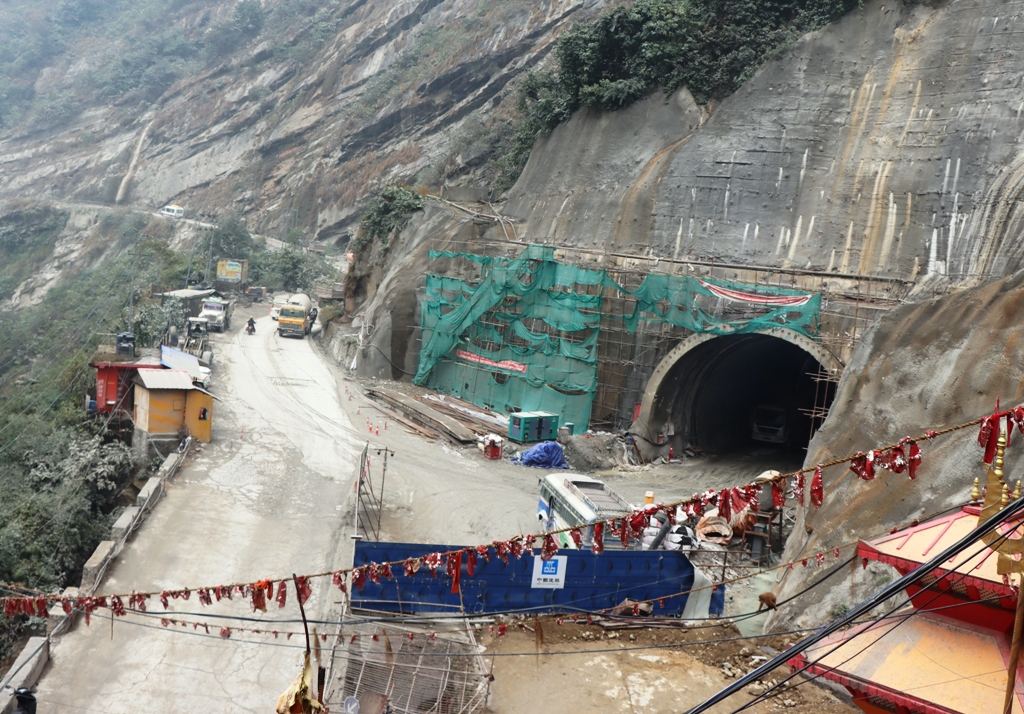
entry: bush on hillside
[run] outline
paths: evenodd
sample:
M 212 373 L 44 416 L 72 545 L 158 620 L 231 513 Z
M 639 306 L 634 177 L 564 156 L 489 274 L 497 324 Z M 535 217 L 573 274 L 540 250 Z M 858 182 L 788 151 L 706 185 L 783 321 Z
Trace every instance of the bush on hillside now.
M 386 188 L 371 200 L 369 206 L 363 214 L 360 223 L 359 234 L 353 242 L 353 249 L 359 250 L 374 239 L 379 241 L 384 252 L 389 248 L 391 236 L 400 231 L 407 225 L 412 215 L 423 207 L 423 198 L 417 193 L 405 187 L 393 185 Z
M 729 95 L 766 60 L 805 33 L 819 28 L 857 6 L 856 0 L 639 0 L 631 5 L 612 9 L 590 22 L 577 24 L 558 39 L 555 49 L 555 71 L 528 73 L 519 84 L 517 96 L 521 119 L 498 161 L 496 187 L 500 192 L 512 186 L 525 164 L 535 140 L 584 106 L 616 109 L 629 105 L 659 86 L 668 94 L 685 85 L 699 102 L 705 103 Z

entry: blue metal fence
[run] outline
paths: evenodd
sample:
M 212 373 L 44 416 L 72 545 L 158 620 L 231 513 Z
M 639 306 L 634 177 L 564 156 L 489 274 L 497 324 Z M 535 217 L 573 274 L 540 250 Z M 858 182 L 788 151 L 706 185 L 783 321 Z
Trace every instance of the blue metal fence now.
M 681 615 L 686 605 L 688 591 L 694 583 L 694 567 L 683 553 L 671 551 L 608 551 L 598 556 L 589 551 L 561 550 L 555 558 L 543 564 L 538 557 L 510 558 L 507 566 L 492 553 L 491 560 L 478 559 L 473 578 L 468 576 L 464 559 L 459 589 L 452 593 L 452 580 L 440 568 L 434 578 L 425 566 L 410 578 L 399 568 L 393 568 L 394 578 L 375 584 L 369 581 L 362 590 L 351 592 L 353 607 L 408 614 L 466 611 L 470 614 L 510 613 L 523 610 L 541 613 L 568 613 L 600 610 L 620 605 L 625 598 L 647 601 L 664 599 L 664 606 L 656 609 L 658 615 Z M 459 548 L 454 546 L 358 541 L 355 548 L 355 567 L 376 563 L 402 561 L 435 552 L 444 552 Z M 724 586 L 719 586 L 711 596 L 710 614 L 721 615 L 724 603 Z

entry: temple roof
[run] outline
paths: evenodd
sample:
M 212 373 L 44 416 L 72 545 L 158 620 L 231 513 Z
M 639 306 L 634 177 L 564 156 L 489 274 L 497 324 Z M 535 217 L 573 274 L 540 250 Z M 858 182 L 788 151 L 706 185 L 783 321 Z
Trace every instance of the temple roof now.
M 948 514 L 937 517 L 897 532 L 869 541 L 860 541 L 857 554 L 862 558 L 887 563 L 906 573 L 924 563 L 966 535 L 977 526 L 980 506 L 968 505 Z M 957 571 L 957 581 L 970 599 L 997 596 L 1015 598 L 1015 593 L 997 572 L 997 554 L 979 541 L 978 545 L 969 547 L 937 570 L 938 574 Z M 1005 535 L 1013 529 L 1012 538 L 1024 537 L 1024 526 L 1019 518 L 999 530 Z M 967 588 L 978 589 L 977 593 L 968 596 Z
M 820 675 L 850 689 L 857 698 L 888 702 L 919 714 L 990 714 L 1003 710 L 1009 653 L 1008 636 L 931 613 L 919 612 L 907 609 L 890 619 L 864 625 L 836 634 L 789 661 L 791 668 L 798 668 L 813 660 L 807 673 Z M 1024 712 L 1021 702 L 1024 687 L 1018 676 L 1012 712 Z

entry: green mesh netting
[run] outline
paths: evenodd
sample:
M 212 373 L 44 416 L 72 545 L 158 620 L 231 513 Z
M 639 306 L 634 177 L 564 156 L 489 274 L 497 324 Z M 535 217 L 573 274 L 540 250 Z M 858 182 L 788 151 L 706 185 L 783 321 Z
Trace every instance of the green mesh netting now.
M 457 278 L 428 275 L 422 313 L 423 345 L 414 381 L 498 411 L 549 411 L 561 414 L 561 421 L 587 425 L 597 382 L 597 347 L 601 324 L 619 320 L 632 333 L 641 321 L 669 323 L 697 333 L 738 334 L 786 328 L 812 338 L 817 334 L 821 295 L 775 287 L 757 286 L 686 276 L 648 274 L 637 289 L 628 291 L 604 272 L 556 263 L 552 247 L 529 246 L 515 259 L 431 251 L 430 258 L 465 259 L 478 263 L 484 275 L 477 285 Z M 622 315 L 601 315 L 601 305 L 606 290 L 635 298 L 633 313 Z M 759 314 L 741 319 L 726 320 L 711 314 L 723 303 L 744 302 Z

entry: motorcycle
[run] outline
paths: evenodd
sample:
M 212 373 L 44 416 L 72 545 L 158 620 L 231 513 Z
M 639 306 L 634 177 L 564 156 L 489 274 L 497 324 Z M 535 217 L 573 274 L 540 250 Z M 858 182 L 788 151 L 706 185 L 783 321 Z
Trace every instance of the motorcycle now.
M 247 334 L 251 335 L 255 334 L 255 325 L 250 323 L 251 324 L 247 324 L 246 329 Z

